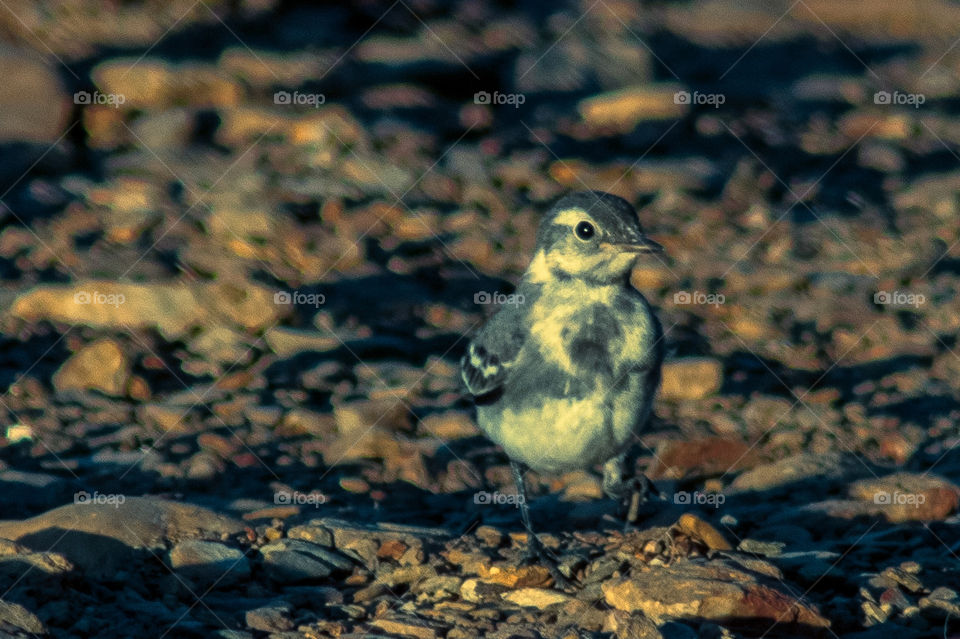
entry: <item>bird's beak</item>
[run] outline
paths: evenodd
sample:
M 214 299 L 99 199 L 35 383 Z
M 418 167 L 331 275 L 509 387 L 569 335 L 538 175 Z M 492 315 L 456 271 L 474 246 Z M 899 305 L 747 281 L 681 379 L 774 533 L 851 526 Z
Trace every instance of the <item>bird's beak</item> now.
M 648 237 L 644 236 L 638 241 L 626 243 L 608 243 L 609 247 L 622 252 L 645 253 L 660 253 L 664 250 L 662 246 Z

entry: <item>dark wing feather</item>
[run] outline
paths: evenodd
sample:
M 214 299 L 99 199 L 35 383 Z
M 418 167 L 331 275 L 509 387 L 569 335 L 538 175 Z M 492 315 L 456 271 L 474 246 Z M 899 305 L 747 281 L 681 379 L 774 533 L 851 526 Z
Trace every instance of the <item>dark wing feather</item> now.
M 511 367 L 523 344 L 524 335 L 521 329 L 520 314 L 516 307 L 505 307 L 492 317 L 470 343 L 460 362 L 461 370 L 461 378 L 468 392 L 476 399 L 486 397 L 501 391 Z

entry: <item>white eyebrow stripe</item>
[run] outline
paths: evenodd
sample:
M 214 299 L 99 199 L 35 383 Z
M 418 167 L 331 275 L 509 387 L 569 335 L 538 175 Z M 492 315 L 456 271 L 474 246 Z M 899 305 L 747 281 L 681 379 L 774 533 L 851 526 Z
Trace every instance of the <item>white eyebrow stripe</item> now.
M 586 220 L 596 225 L 595 221 L 583 209 L 575 208 L 570 208 L 562 211 L 557 214 L 552 221 L 555 224 L 573 227 L 580 222 Z

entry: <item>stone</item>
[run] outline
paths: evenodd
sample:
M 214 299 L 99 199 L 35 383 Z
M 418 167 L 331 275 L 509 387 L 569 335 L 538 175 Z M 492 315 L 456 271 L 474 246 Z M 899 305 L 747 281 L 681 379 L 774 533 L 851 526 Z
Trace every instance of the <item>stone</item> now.
M 125 395 L 130 375 L 130 363 L 122 349 L 113 339 L 105 338 L 84 346 L 68 359 L 54 375 L 52 381 L 55 389 L 60 392 L 71 390 L 97 390 L 107 395 L 116 397 Z
M 26 321 L 35 322 L 44 320 L 122 330 L 157 328 L 166 339 L 182 338 L 192 327 L 232 323 L 245 330 L 258 330 L 272 325 L 287 312 L 286 306 L 274 304 L 274 291 L 251 283 L 240 285 L 224 282 L 204 283 L 130 283 L 105 280 L 86 280 L 67 285 L 45 284 L 36 286 L 19 295 L 12 305 L 11 314 Z
M 742 473 L 731 483 L 726 492 L 731 493 L 747 491 L 760 491 L 783 487 L 793 483 L 815 479 L 824 481 L 841 476 L 845 467 L 842 455 L 833 451 L 822 454 L 802 453 L 766 464 L 759 465 Z
M 267 632 L 288 631 L 296 627 L 290 616 L 294 608 L 288 602 L 278 602 L 247 611 L 245 615 L 245 620 L 248 627 L 252 629 Z
M 698 517 L 690 513 L 685 513 L 679 519 L 676 526 L 679 531 L 689 536 L 699 540 L 709 548 L 713 550 L 728 551 L 734 548 L 724 536 L 724 535 L 711 525 Z
M 61 477 L 45 473 L 33 472 L 9 469 L 0 471 L 0 505 L 5 509 L 21 511 L 25 509 L 47 506 L 52 506 L 68 498 L 72 491 L 71 483 Z
M 424 620 L 406 616 L 392 615 L 391 616 L 373 620 L 370 625 L 392 635 L 401 635 L 405 637 L 414 637 L 418 639 L 435 639 L 441 635 L 439 629 L 444 627 L 434 623 L 430 623 Z
M 40 619 L 33 613 L 23 606 L 10 601 L 0 600 L 0 624 L 9 625 L 35 635 L 43 635 L 47 633 L 47 629 Z
M 902 472 L 875 479 L 869 479 L 856 482 L 850 487 L 850 496 L 867 503 L 869 513 L 882 515 L 891 523 L 900 523 L 910 521 L 940 521 L 957 510 L 960 499 L 960 487 L 945 479 L 933 475 Z
M 419 426 L 426 434 L 448 441 L 475 436 L 480 432 L 468 414 L 461 411 L 447 411 L 442 413 L 434 413 L 425 417 L 420 421 Z
M 662 442 L 657 448 L 654 460 L 646 474 L 651 479 L 685 479 L 702 478 L 745 469 L 754 464 L 757 458 L 756 449 L 741 441 L 713 437 L 695 440 L 674 440 Z
M 176 572 L 205 588 L 220 586 L 228 586 L 247 579 L 250 575 L 250 565 L 243 551 L 217 542 L 198 540 L 185 540 L 175 545 L 170 551 L 169 555 L 171 566 Z
M 343 346 L 343 342 L 335 337 L 318 332 L 279 326 L 270 328 L 265 334 L 264 338 L 271 350 L 280 357 L 287 358 L 300 353 L 309 352 L 327 353 Z
M 0 521 L 0 538 L 10 539 L 33 550 L 44 551 L 55 545 L 58 552 L 90 576 L 110 576 L 120 570 L 127 570 L 131 561 L 144 555 L 143 551 L 161 552 L 168 542 L 184 539 L 238 534 L 246 530 L 243 523 L 201 507 L 152 497 L 125 497 L 121 495 L 99 495 L 95 492 L 80 503 L 69 504 L 21 521 Z
M 736 568 L 725 562 L 716 560 L 705 564 L 684 562 L 668 566 L 650 566 L 627 577 L 611 580 L 601 584 L 606 602 L 615 609 L 631 612 L 640 612 L 658 625 L 674 619 L 694 619 L 715 621 L 719 623 L 731 621 L 762 621 L 768 625 L 773 622 L 802 625 L 814 628 L 827 628 L 831 623 L 815 610 L 791 596 L 757 580 L 756 575 Z
M 15 580 L 20 579 L 27 570 L 34 570 L 39 574 L 45 574 L 51 576 L 65 575 L 74 570 L 74 565 L 61 554 L 53 552 L 35 552 L 26 551 L 8 555 L 0 556 L 0 577 Z
M 553 590 L 538 588 L 521 588 L 519 589 L 510 591 L 502 595 L 503 599 L 521 607 L 529 607 L 543 609 L 553 605 L 566 603 L 573 599 L 568 595 Z
M 633 614 L 620 610 L 609 610 L 604 621 L 603 631 L 611 633 L 616 637 L 629 637 L 635 639 L 663 639 L 663 635 L 654 623 L 641 614 Z
M 266 573 L 275 581 L 293 583 L 305 583 L 324 579 L 336 573 L 341 574 L 349 573 L 355 564 L 345 556 L 323 547 L 306 541 L 295 539 L 282 539 L 260 549 Z
M 720 389 L 723 379 L 723 370 L 722 363 L 715 359 L 703 357 L 693 357 L 667 361 L 663 364 L 660 396 L 667 400 L 696 400 L 705 398 L 710 396 Z
M 646 84 L 592 96 L 580 101 L 576 107 L 583 121 L 592 126 L 609 128 L 618 132 L 629 132 L 640 122 L 650 120 L 675 119 L 685 114 L 690 105 L 678 101 L 674 98 L 683 87 L 671 84 Z
M 55 143 L 65 131 L 69 123 L 71 107 L 70 97 L 66 94 L 58 72 L 55 67 L 43 61 L 44 58 L 3 45 L 0 49 L 0 74 L 5 80 L 0 86 L 0 110 L 5 115 L 0 121 L 0 142 L 22 141 L 46 145 Z M 28 169 L 29 163 L 22 168 Z
M 124 96 L 123 107 L 163 110 L 179 102 L 206 107 L 233 107 L 240 103 L 243 91 L 237 82 L 210 64 L 189 63 L 174 65 L 157 58 L 113 58 L 97 65 L 90 74 L 104 93 Z

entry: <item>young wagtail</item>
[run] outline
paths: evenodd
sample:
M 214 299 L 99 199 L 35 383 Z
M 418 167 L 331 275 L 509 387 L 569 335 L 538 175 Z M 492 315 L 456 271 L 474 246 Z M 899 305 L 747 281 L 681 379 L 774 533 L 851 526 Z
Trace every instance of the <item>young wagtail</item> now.
M 634 208 L 622 198 L 603 192 L 577 192 L 559 200 L 542 221 L 538 231 L 535 254 L 516 291 L 515 304 L 503 306 L 474 337 L 461 361 L 461 376 L 476 405 L 478 425 L 487 436 L 502 447 L 509 457 L 521 504 L 521 516 L 529 538 L 524 559 L 549 559 L 531 527 L 523 480 L 524 466 L 541 473 L 559 473 L 603 464 L 603 488 L 610 497 L 623 500 L 637 485 L 623 473 L 625 457 L 633 435 L 642 429 L 650 417 L 663 359 L 662 328 L 646 299 L 629 284 L 631 269 L 641 255 L 663 251 L 661 246 L 645 236 Z

